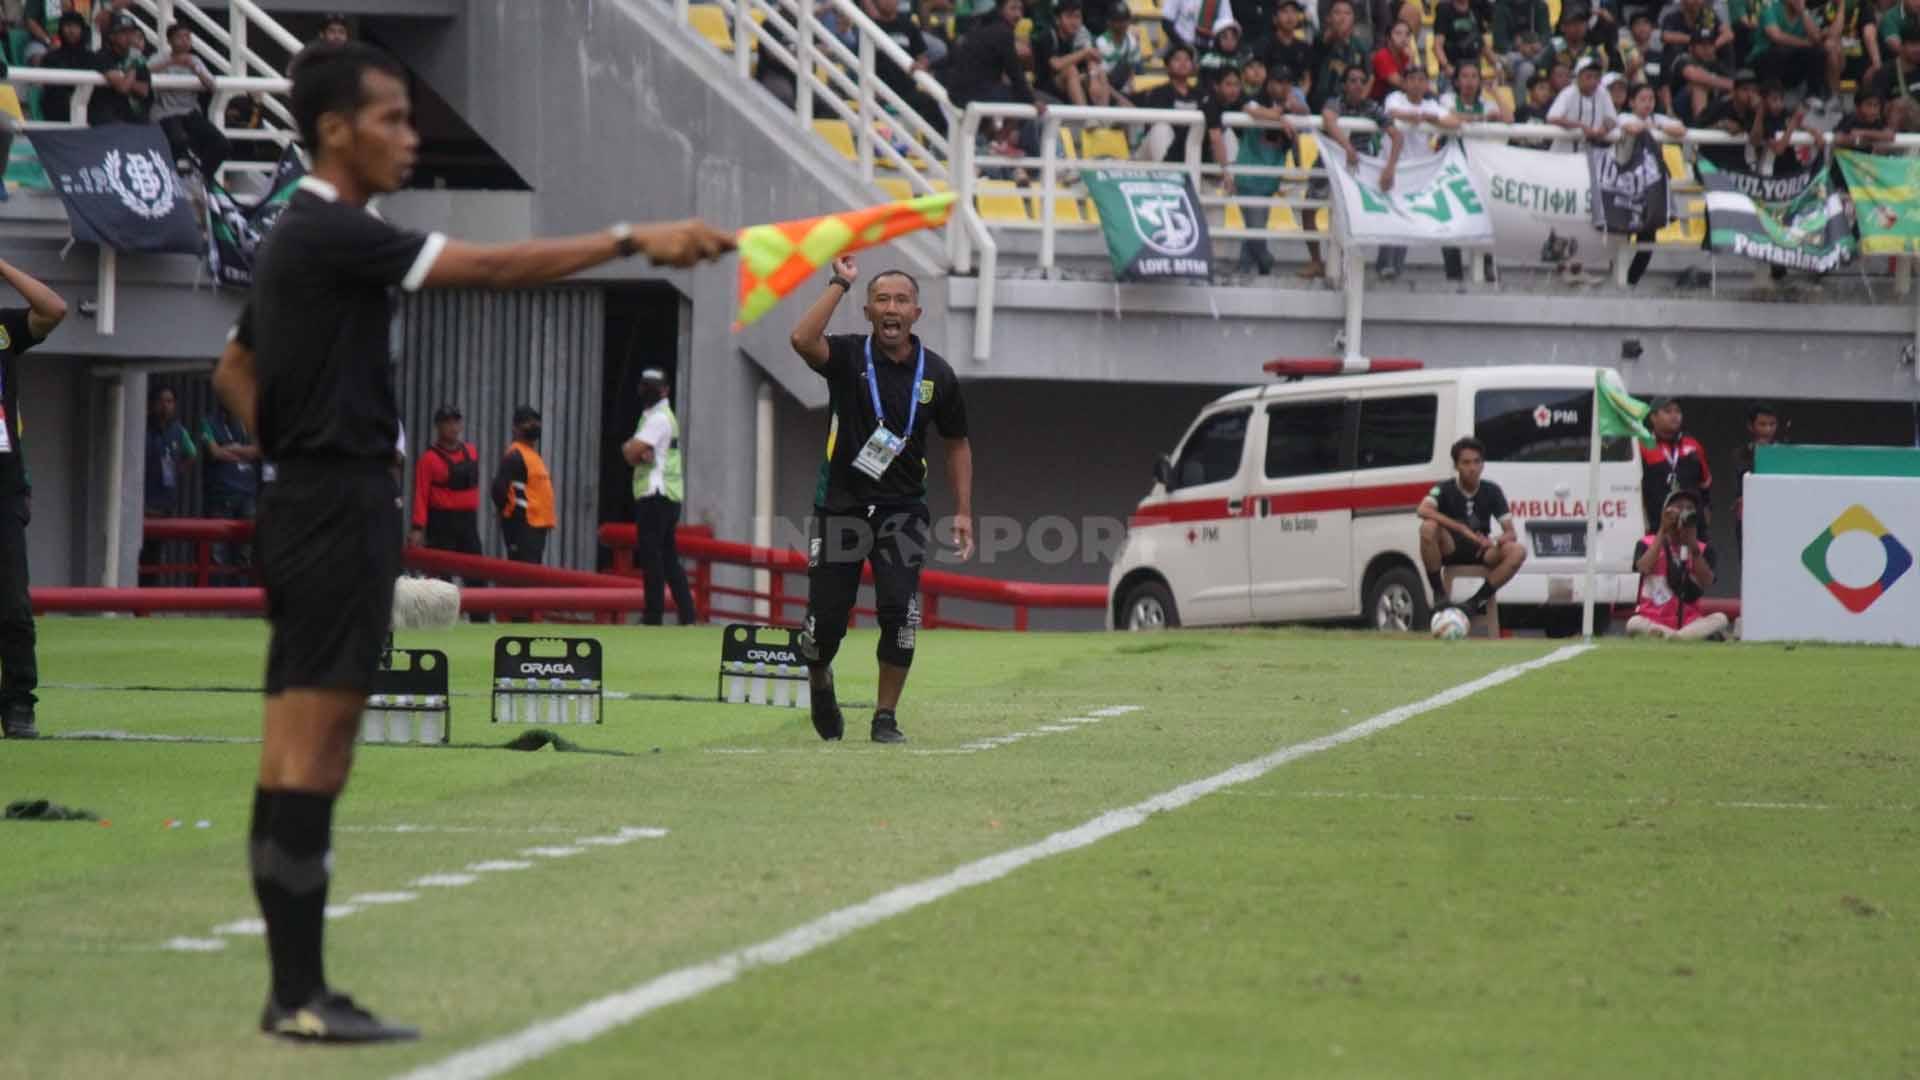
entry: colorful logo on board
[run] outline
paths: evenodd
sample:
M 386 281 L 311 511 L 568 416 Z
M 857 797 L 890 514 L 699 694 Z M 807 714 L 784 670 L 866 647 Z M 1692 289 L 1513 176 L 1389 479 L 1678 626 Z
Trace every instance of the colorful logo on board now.
M 1802 562 L 1814 578 L 1827 588 L 1839 603 L 1851 613 L 1861 614 L 1878 601 L 1913 565 L 1912 553 L 1864 506 L 1856 504 L 1844 511 L 1802 551 Z M 1835 581 L 1828 567 L 1829 549 L 1838 536 L 1855 531 L 1864 532 L 1878 540 L 1883 550 L 1885 562 L 1877 581 L 1863 587 L 1851 587 Z

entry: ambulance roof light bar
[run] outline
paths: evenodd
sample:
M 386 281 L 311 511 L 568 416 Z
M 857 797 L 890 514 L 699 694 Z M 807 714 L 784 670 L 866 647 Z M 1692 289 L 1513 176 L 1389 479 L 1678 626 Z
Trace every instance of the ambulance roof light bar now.
M 1382 373 L 1421 370 L 1424 366 L 1420 360 L 1404 358 L 1372 358 L 1351 356 L 1344 358 L 1277 358 L 1266 363 L 1263 368 L 1267 373 L 1289 381 L 1312 377 Z

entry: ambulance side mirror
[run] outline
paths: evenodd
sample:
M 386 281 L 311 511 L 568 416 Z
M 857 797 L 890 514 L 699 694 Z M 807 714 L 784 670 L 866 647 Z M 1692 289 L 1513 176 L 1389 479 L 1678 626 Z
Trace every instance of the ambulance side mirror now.
M 1172 490 L 1173 472 L 1172 462 L 1165 455 L 1161 455 L 1155 460 L 1153 468 L 1153 476 L 1158 483 L 1168 490 Z

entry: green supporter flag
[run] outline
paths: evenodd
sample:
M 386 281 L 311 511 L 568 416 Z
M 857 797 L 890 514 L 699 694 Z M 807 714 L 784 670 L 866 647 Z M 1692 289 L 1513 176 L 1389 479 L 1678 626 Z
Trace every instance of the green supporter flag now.
M 1718 168 L 1703 157 L 1696 165 L 1705 191 L 1708 226 L 1707 246 L 1715 253 L 1740 255 L 1776 266 L 1826 274 L 1850 262 L 1856 247 L 1844 200 L 1832 182 L 1824 155 L 1804 172 L 1780 178 Z
M 1121 168 L 1088 170 L 1081 174 L 1098 214 L 1118 281 L 1143 281 L 1188 279 L 1209 280 L 1211 276 L 1211 241 L 1190 178 L 1184 173 Z
M 1645 447 L 1652 447 L 1656 440 L 1644 422 L 1650 410 L 1649 404 L 1628 395 L 1617 372 L 1605 368 L 1597 374 L 1595 391 L 1597 423 L 1602 437 L 1632 438 Z
M 1870 255 L 1920 254 L 1920 162 L 1908 157 L 1881 156 L 1842 150 L 1837 155 L 1849 193 L 1854 203 L 1862 253 Z

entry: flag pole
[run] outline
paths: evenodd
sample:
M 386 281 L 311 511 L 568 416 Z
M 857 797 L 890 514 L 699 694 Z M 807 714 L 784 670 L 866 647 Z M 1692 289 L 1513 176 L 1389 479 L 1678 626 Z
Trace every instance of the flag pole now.
M 1597 373 L 1592 392 L 1587 497 L 1585 509 L 1585 563 L 1582 593 L 1582 639 L 1590 645 L 1594 634 L 1598 509 L 1602 452 L 1600 377 Z

